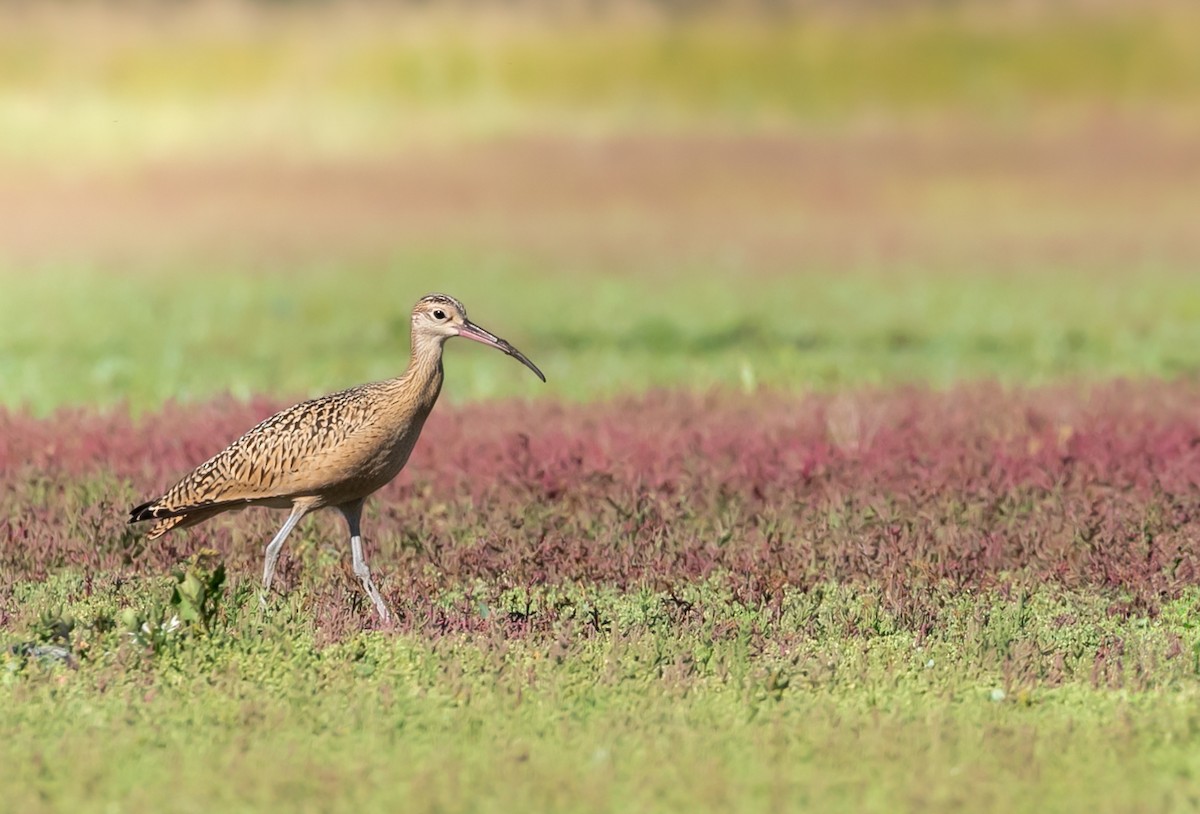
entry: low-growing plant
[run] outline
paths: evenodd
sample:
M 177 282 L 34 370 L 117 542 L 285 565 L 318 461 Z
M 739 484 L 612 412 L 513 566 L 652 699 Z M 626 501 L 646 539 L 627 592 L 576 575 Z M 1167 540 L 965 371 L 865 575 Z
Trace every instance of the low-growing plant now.
M 942 617 L 945 596 L 1000 587 L 1018 594 L 1044 582 L 1106 591 L 1113 615 L 1154 615 L 1162 602 L 1200 580 L 1200 515 L 1193 505 L 1200 454 L 1195 385 L 1182 382 L 1013 391 L 989 386 L 799 397 L 766 393 L 755 397 L 659 395 L 567 409 L 551 404 L 446 405 L 432 416 L 404 474 L 369 504 L 372 562 L 389 603 L 403 611 L 402 630 L 472 631 L 501 617 L 515 629 L 536 629 L 568 614 L 598 632 L 614 621 L 594 606 L 534 603 L 526 593 L 532 587 L 578 584 L 675 591 L 669 613 L 684 616 L 703 612 L 688 593 L 696 583 L 716 579 L 767 628 L 786 614 L 786 590 L 833 583 L 882 586 L 883 595 L 848 618 L 826 618 L 818 609 L 811 622 L 860 632 L 929 631 Z M 256 509 L 164 537 L 136 553 L 123 509 L 167 484 L 277 405 L 219 402 L 196 408 L 172 408 L 134 420 L 115 414 L 0 418 L 0 538 L 0 614 L 16 615 L 15 585 L 59 573 L 175 575 L 162 615 L 141 622 L 170 620 L 209 630 L 226 600 L 225 569 L 233 596 L 252 588 L 260 550 L 279 522 L 275 513 Z M 303 586 L 311 604 L 295 612 L 314 615 L 336 639 L 365 624 L 338 525 L 320 514 L 302 527 L 280 563 L 280 603 Z M 843 418 L 849 408 L 870 418 L 870 429 L 847 441 Z
M 210 631 L 217 616 L 224 593 L 226 572 L 218 551 L 204 549 L 192 556 L 184 566 L 174 572 L 176 583 L 170 602 L 180 620 L 206 632 Z

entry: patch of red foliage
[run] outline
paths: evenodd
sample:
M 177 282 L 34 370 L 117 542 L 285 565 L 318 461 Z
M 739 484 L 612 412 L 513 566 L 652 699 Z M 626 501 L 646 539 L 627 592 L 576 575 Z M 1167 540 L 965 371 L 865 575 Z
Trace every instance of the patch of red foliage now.
M 1143 610 L 1200 578 L 1200 384 L 1147 382 L 1013 391 L 994 386 L 970 386 L 943 393 L 914 389 L 817 396 L 699 396 L 665 393 L 602 404 L 505 403 L 436 408 L 406 471 L 371 501 L 365 523 L 372 567 L 388 600 L 434 626 L 470 626 L 468 611 L 456 617 L 424 599 L 481 580 L 499 586 L 575 583 L 664 588 L 718 574 L 747 602 L 769 602 L 785 586 L 836 580 L 881 584 L 902 616 L 918 625 L 923 591 L 996 587 L 1026 581 L 1105 588 Z M 96 573 L 163 573 L 200 546 L 225 554 L 233 580 L 257 579 L 263 546 L 284 515 L 259 508 L 145 544 L 124 522 L 129 504 L 153 496 L 280 404 L 222 401 L 199 406 L 170 406 L 139 419 L 85 411 L 64 412 L 47 419 L 0 411 L 0 600 L 18 583 L 69 565 Z M 324 607 L 352 607 L 358 584 L 346 576 L 311 586 Z M 296 586 L 303 573 L 292 539 L 276 578 L 284 590 Z M 340 521 L 332 515 L 315 536 L 348 551 Z

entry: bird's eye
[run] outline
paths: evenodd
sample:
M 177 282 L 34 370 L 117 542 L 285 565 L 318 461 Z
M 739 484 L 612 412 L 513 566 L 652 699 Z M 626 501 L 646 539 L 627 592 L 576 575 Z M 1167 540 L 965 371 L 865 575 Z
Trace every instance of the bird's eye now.
M 444 320 L 446 317 L 445 311 L 439 309 L 433 311 L 433 315 L 436 319 L 440 320 Z

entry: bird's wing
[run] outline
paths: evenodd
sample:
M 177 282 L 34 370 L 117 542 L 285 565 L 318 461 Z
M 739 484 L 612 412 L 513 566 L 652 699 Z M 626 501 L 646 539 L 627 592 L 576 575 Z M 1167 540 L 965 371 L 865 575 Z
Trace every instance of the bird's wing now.
M 370 390 L 364 387 L 332 394 L 295 405 L 266 419 L 184 477 L 157 500 L 134 509 L 130 520 L 172 517 L 200 509 L 298 495 L 315 494 L 338 480 L 340 451 L 344 449 L 346 440 L 362 427 L 370 413 L 372 399 Z

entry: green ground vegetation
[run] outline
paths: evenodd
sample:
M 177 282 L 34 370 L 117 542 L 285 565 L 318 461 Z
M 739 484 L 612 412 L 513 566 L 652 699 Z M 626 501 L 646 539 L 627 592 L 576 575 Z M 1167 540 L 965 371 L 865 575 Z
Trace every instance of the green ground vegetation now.
M 892 270 L 838 273 L 809 270 L 750 277 L 709 264 L 650 267 L 614 275 L 462 252 L 425 252 L 373 263 L 338 263 L 273 272 L 270 268 L 215 272 L 190 263 L 147 274 L 64 266 L 43 267 L 33 275 L 1 270 L 5 295 L 0 302 L 0 403 L 45 411 L 67 404 L 154 406 L 167 399 L 200 400 L 219 393 L 306 396 L 400 373 L 408 359 L 408 310 L 418 296 L 436 289 L 460 296 L 478 322 L 515 342 L 547 372 L 548 386 L 491 352 L 462 342 L 449 346 L 447 398 L 459 400 L 509 396 L 587 399 L 655 387 L 801 389 L 920 382 L 943 386 L 962 380 L 989 378 L 1032 383 L 1054 379 L 1194 375 L 1200 368 L 1200 286 L 1180 269 L 1148 267 L 1139 274 L 1094 274 L 1068 269 L 975 275 Z
M 7 631 L 47 648 L 69 636 L 80 660 L 72 669 L 47 656 L 10 654 L 0 661 L 0 793 L 8 806 L 20 811 L 249 811 L 282 806 L 302 811 L 729 810 L 1113 811 L 1194 809 L 1200 761 L 1195 594 L 1164 605 L 1156 618 L 1115 616 L 1100 597 L 1043 587 L 984 594 L 942 593 L 941 617 L 928 636 L 918 637 L 887 611 L 884 591 L 823 586 L 787 593 L 775 609 L 742 606 L 713 579 L 676 594 L 579 586 L 512 590 L 478 606 L 481 631 L 441 635 L 365 632 L 337 642 L 319 642 L 302 588 L 261 614 L 253 590 L 217 588 L 203 613 L 172 627 L 181 606 L 173 577 L 94 580 L 86 600 L 82 576 L 65 571 L 52 580 L 18 586 L 22 612 Z M 554 627 L 526 635 L 508 633 L 494 620 L 537 614 L 557 608 Z

